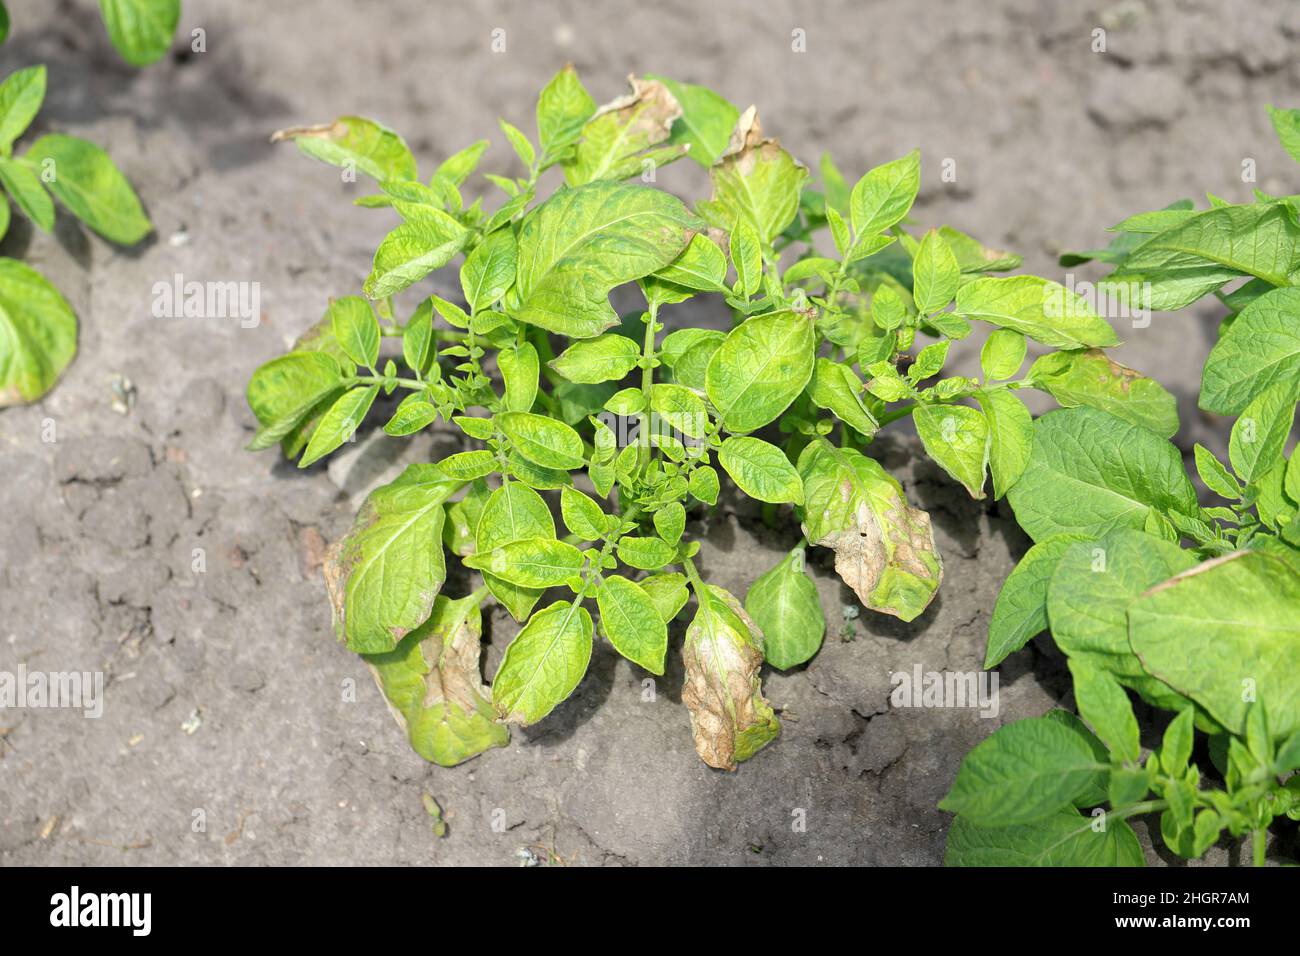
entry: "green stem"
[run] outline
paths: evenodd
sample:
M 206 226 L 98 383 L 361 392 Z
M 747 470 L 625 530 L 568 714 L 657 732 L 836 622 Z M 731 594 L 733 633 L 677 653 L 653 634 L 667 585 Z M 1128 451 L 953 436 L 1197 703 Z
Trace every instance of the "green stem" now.
M 385 385 L 392 382 L 401 387 L 417 390 L 426 389 L 426 383 L 414 379 L 404 378 L 387 379 L 381 376 L 353 376 L 344 381 L 345 386 L 358 385 Z
M 908 416 L 918 407 L 917 403 L 911 403 L 882 414 L 879 419 L 879 424 L 882 429 L 885 425 Z
M 653 364 L 655 356 L 655 336 L 657 321 L 658 302 L 652 302 L 649 306 L 648 316 L 646 322 L 646 331 L 643 345 L 641 390 L 648 403 L 650 390 L 653 383 Z M 638 462 L 641 467 L 648 465 L 651 457 L 650 438 L 650 420 L 647 412 L 643 411 L 639 415 L 640 428 Z
M 696 568 L 692 558 L 688 557 L 683 559 L 683 567 L 694 591 L 698 594 L 704 593 L 704 584 Z
M 1260 827 L 1252 830 L 1253 844 L 1253 864 L 1257 867 L 1262 867 L 1266 865 L 1266 852 L 1267 832 L 1266 828 Z

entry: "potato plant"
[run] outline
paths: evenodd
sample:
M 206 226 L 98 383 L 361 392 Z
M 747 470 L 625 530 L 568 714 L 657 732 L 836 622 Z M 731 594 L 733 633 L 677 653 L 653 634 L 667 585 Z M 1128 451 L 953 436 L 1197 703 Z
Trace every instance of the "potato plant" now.
M 1064 266 L 1094 258 L 1114 266 L 1101 290 L 1138 290 L 1149 308 L 1174 312 L 1212 293 L 1229 312 L 1204 368 L 1198 405 L 1215 415 L 1234 416 L 1226 465 L 1199 443 L 1194 449 L 1195 469 L 1214 500 L 1202 506 L 1177 450 L 1167 439 L 1177 430 L 1177 419 L 1141 420 L 1131 413 L 1146 402 L 1133 383 L 1119 380 L 1129 404 L 1117 406 L 1101 359 L 1088 359 L 1089 375 L 1061 367 L 1061 354 L 1041 358 L 1029 372 L 1065 403 L 1086 405 L 1050 413 L 1036 421 L 1028 466 L 1008 496 L 1018 521 L 1035 542 L 1005 583 L 991 617 L 986 666 L 994 666 L 1046 628 L 1068 658 L 1080 720 L 1064 710 L 1005 726 L 969 753 L 943 806 L 957 813 L 947 842 L 949 864 L 1141 865 L 1142 853 L 1127 818 L 1156 814 L 1163 843 L 1181 857 L 1198 857 L 1223 836 L 1251 835 L 1253 861 L 1265 863 L 1271 822 L 1300 816 L 1300 605 L 1300 455 L 1285 456 L 1300 388 L 1300 197 L 1257 193 L 1254 203 L 1232 204 L 1210 195 L 1208 209 L 1196 210 L 1189 200 L 1124 220 L 1107 249 L 1063 257 Z M 1144 755 L 1129 694 L 1175 714 L 1159 746 Z M 1287 151 L 1300 162 L 1300 110 L 1271 110 L 1273 123 Z
M 698 755 L 712 767 L 733 769 L 779 734 L 779 720 L 761 691 L 761 665 L 790 669 L 817 653 L 826 624 L 806 562 L 809 547 L 829 548 L 837 572 L 867 608 L 910 622 L 926 610 L 943 576 L 928 515 L 907 502 L 901 484 L 867 453 L 878 430 L 910 416 L 928 455 L 977 499 L 1013 490 L 1029 462 L 1034 424 L 1017 390 L 1034 386 L 1065 395 L 1043 376 L 1020 376 L 1030 339 L 1055 356 L 1060 378 L 1087 377 L 1101 362 L 1109 381 L 1099 398 L 1153 428 L 1174 413 L 1170 395 L 1137 373 L 1108 364 L 1099 350 L 1119 342 L 1112 327 L 1062 285 L 1031 275 L 1000 277 L 1022 261 L 946 226 L 914 235 L 908 217 L 922 180 L 916 151 L 870 170 L 851 186 L 826 156 L 816 190 L 807 169 L 761 128 L 754 107 L 742 112 L 713 91 L 655 76 L 632 78 L 630 92 L 599 107 L 570 66 L 551 79 L 536 103 L 536 139 L 502 121 L 522 174 L 484 176 L 494 199 L 466 201 L 465 186 L 488 144 L 480 141 L 445 159 L 426 179 L 399 134 L 356 115 L 276 133 L 311 156 L 375 179 L 379 191 L 356 200 L 401 220 L 377 248 L 362 294 L 339 297 L 291 351 L 256 370 L 247 395 L 260 427 L 250 448 L 278 446 L 304 468 L 334 451 L 354 434 L 382 394 L 405 393 L 382 428 L 399 438 L 447 421 L 473 446 L 438 462 L 414 464 L 367 499 L 351 532 L 332 549 L 325 568 L 338 636 L 367 661 L 417 753 L 448 766 L 508 741 L 508 727 L 546 718 L 583 680 L 597 635 L 649 675 L 664 674 L 672 622 L 693 597 L 695 608 L 681 645 L 687 703 Z M 788 505 L 804 538 L 740 597 L 701 579 L 691 515 L 718 502 L 724 485 L 764 504 L 773 522 Z M 487 689 L 480 675 L 481 605 L 490 596 L 523 624 Z M 708 169 L 712 194 L 691 206 L 656 185 L 683 156 Z M 971 334 L 975 322 L 994 327 L 981 348 L 981 378 L 943 374 L 950 344 Z M 406 309 L 394 298 L 459 257 L 459 294 L 433 292 Z M 692 326 L 681 302 L 709 295 L 726 303 L 730 328 Z M 454 560 L 482 583 L 462 597 L 441 593 Z M 616 290 L 645 304 L 621 317 L 609 302 Z
M 103 238 L 124 246 L 137 244 L 153 229 L 131 185 L 103 150 L 84 139 L 57 133 L 40 136 L 20 154 L 15 154 L 15 142 L 21 138 L 40 110 L 46 91 L 46 67 L 34 66 L 11 73 L 0 85 L 0 183 L 6 196 L 0 198 L 0 239 L 7 233 L 11 222 L 10 202 L 42 231 L 49 232 L 56 222 L 54 199 Z M 0 256 L 0 407 L 35 401 L 46 393 L 75 356 L 78 320 L 70 305 L 55 287 L 36 270 L 15 259 Z

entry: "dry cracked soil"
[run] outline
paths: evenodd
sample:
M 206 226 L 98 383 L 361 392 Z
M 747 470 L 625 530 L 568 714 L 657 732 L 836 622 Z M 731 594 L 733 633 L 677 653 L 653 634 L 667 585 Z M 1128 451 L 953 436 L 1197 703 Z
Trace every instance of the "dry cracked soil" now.
M 276 128 L 353 113 L 375 116 L 404 133 L 425 167 L 476 138 L 494 139 L 485 168 L 507 174 L 513 161 L 495 126 L 499 115 L 530 129 L 535 92 L 563 62 L 573 61 L 599 100 L 619 94 L 627 73 L 651 71 L 713 86 L 738 104 L 758 103 L 765 125 L 810 164 L 826 149 L 853 175 L 919 145 L 926 172 L 917 217 L 956 226 L 1026 256 L 1026 270 L 1060 278 L 1059 252 L 1104 244 L 1106 227 L 1132 213 L 1211 190 L 1232 200 L 1249 198 L 1241 161 L 1256 158 L 1260 189 L 1294 193 L 1294 167 L 1274 143 L 1263 105 L 1300 103 L 1300 19 L 1291 0 L 1148 2 L 641 2 L 185 1 L 177 52 L 145 71 L 125 67 L 107 44 L 91 0 L 16 1 L 0 68 L 48 63 L 50 92 L 37 128 L 86 135 L 107 147 L 139 190 L 157 230 L 139 249 L 115 249 L 63 219 L 50 237 L 15 225 L 0 251 L 32 263 L 60 285 L 81 317 L 79 357 L 42 402 L 0 414 L 0 669 L 103 671 L 107 684 L 102 718 L 61 710 L 0 710 L 0 864 L 102 864 L 939 864 L 949 818 L 936 809 L 964 753 L 1003 723 L 1073 703 L 1061 657 L 1044 637 L 1000 668 L 999 711 L 890 707 L 891 673 L 978 670 L 996 590 L 1027 544 L 1006 507 L 973 502 L 916 455 L 907 434 L 881 440 L 879 454 L 933 518 L 947 576 L 936 604 L 913 624 L 862 614 L 821 554 L 813 563 L 830 633 L 808 666 L 764 679 L 785 726 L 780 739 L 733 775 L 708 769 L 694 755 L 677 663 L 657 686 L 603 645 L 575 696 L 509 745 L 449 771 L 425 764 L 409 749 L 360 661 L 334 642 L 319 569 L 324 546 L 345 531 L 365 492 L 406 464 L 458 446 L 444 427 L 411 440 L 363 438 L 331 463 L 306 470 L 242 450 L 255 425 L 242 397 L 248 375 L 320 316 L 330 297 L 357 292 L 389 214 L 352 207 L 363 187 L 267 138 Z M 1224 426 L 1195 411 L 1196 381 L 1217 320 L 1212 305 L 1122 331 L 1121 361 L 1159 376 L 1181 399 L 1183 450 L 1198 440 L 1222 449 Z M 739 593 L 798 538 L 794 527 L 766 528 L 748 503 L 726 500 L 696 523 L 707 577 Z M 261 321 L 153 318 L 153 286 L 174 278 L 259 283 Z M 488 620 L 487 673 L 517 628 L 499 611 Z M 698 195 L 699 171 L 678 166 L 661 172 L 661 185 Z M 449 833 L 437 839 L 421 801 L 426 791 L 444 808 Z M 187 49 L 194 28 L 206 31 L 206 52 Z M 955 160 L 956 182 L 940 182 L 941 160 Z M 1177 862 L 1152 847 L 1143 829 L 1149 863 Z M 1235 861 L 1236 848 L 1217 847 L 1210 862 Z M 1106 29 L 1106 52 L 1092 51 L 1095 28 Z

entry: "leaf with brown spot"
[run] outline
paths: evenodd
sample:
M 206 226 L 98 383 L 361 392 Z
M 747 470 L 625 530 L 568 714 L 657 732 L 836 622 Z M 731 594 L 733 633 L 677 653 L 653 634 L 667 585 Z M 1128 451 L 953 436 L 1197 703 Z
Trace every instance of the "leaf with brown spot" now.
M 271 138 L 271 142 L 294 141 L 303 153 L 336 166 L 359 170 L 378 180 L 412 181 L 417 178 L 416 162 L 408 146 L 396 132 L 372 120 L 356 116 L 344 116 L 328 124 L 292 127 L 276 131 Z
M 821 438 L 808 445 L 800 456 L 798 470 L 804 483 L 803 530 L 809 541 L 836 551 L 835 570 L 866 607 L 910 621 L 926 610 L 942 579 L 942 564 L 928 514 L 907 504 L 900 484 L 875 461 L 854 450 L 837 448 Z
M 373 491 L 365 501 L 349 534 L 331 549 L 325 561 L 325 575 L 335 613 L 335 629 L 350 649 L 363 654 L 391 651 L 404 636 L 427 619 L 446 576 L 442 539 L 445 500 L 463 484 L 446 478 L 435 464 L 411 464 L 396 480 Z
M 669 139 L 674 121 L 682 115 L 682 108 L 666 86 L 659 81 L 628 76 L 632 91 L 601 106 L 583 128 L 583 135 L 571 158 L 562 163 L 569 185 L 579 185 L 600 180 L 620 181 L 667 164 L 686 154 L 688 147 L 685 143 L 655 148 Z
M 746 221 L 766 247 L 790 224 L 798 210 L 800 193 L 808 174 L 807 169 L 782 148 L 778 140 L 764 137 L 755 109 L 752 105 L 740 116 L 727 150 L 709 172 L 714 186 L 712 199 L 698 204 L 699 212 L 711 225 L 730 231 L 738 220 Z
M 704 763 L 719 769 L 735 770 L 738 763 L 748 759 L 780 733 L 780 722 L 762 693 L 759 670 L 763 662 L 763 635 L 734 596 L 720 587 L 709 585 L 695 594 L 700 605 L 686 633 L 683 651 L 686 678 L 681 697 L 690 711 L 696 749 Z
M 1056 351 L 1040 357 L 1031 367 L 1029 377 L 1034 387 L 1050 393 L 1062 407 L 1090 406 L 1144 427 L 1165 438 L 1172 437 L 1179 429 L 1176 398 L 1156 381 L 1111 359 L 1100 349 Z
M 413 748 L 424 758 L 442 766 L 454 766 L 490 748 L 507 745 L 510 735 L 507 727 L 496 722 L 495 712 L 479 671 L 481 627 L 481 613 L 474 597 L 452 600 L 439 595 L 428 620 L 405 637 L 391 653 L 364 656 L 399 725 L 405 730 Z

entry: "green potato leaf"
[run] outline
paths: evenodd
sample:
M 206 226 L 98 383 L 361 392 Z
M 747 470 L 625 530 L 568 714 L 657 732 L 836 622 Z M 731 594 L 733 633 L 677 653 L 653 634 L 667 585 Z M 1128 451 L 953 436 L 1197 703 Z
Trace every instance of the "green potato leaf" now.
M 517 268 L 517 243 L 512 229 L 498 229 L 483 239 L 466 258 L 460 270 L 460 280 L 463 293 L 471 311 L 476 313 L 490 308 L 507 293 L 514 282 Z
M 572 545 L 552 538 L 537 537 L 515 540 L 489 551 L 479 552 L 465 558 L 465 566 L 489 572 L 498 578 L 516 586 L 534 589 L 543 589 L 562 584 L 575 576 L 583 565 L 583 553 Z
M 799 547 L 790 552 L 781 562 L 754 581 L 745 597 L 745 609 L 764 636 L 764 657 L 769 664 L 783 670 L 802 664 L 813 657 L 821 645 L 825 630 L 825 621 L 816 585 L 806 571 L 804 547 Z
M 1221 205 L 1177 220 L 1172 227 L 1150 237 L 1132 250 L 1098 288 L 1102 293 L 1114 288 L 1122 295 L 1131 289 L 1151 309 L 1177 311 L 1239 276 L 1255 276 L 1274 286 L 1289 285 L 1288 277 L 1300 252 L 1300 225 L 1283 204 Z M 1149 291 L 1143 295 L 1141 283 L 1149 283 Z
M 734 433 L 750 432 L 775 420 L 794 400 L 809 382 L 814 366 L 816 339 L 812 320 L 803 313 L 787 310 L 749 318 L 730 333 L 711 358 L 706 375 L 706 393 L 721 417 L 725 428 Z
M 1008 389 L 982 389 L 975 394 L 988 422 L 989 438 L 989 470 L 992 475 L 995 499 L 1002 498 L 1019 479 L 1029 462 L 1033 440 L 1033 421 L 1031 413 L 1016 393 Z
M 1250 699 L 1267 700 L 1269 729 L 1274 738 L 1285 738 L 1300 729 L 1300 697 L 1294 691 L 1296 674 L 1300 672 L 1300 618 L 1294 610 L 1300 605 L 1300 574 L 1285 561 L 1260 551 L 1248 551 L 1206 561 L 1157 584 L 1128 605 L 1128 633 L 1133 652 L 1150 673 L 1202 707 L 1232 734 L 1245 734 Z
M 622 380 L 640 361 L 641 351 L 636 342 L 622 335 L 610 333 L 575 342 L 549 364 L 551 368 L 568 380 L 576 383 L 587 384 Z
M 715 242 L 702 233 L 696 233 L 679 256 L 654 274 L 655 277 L 678 286 L 693 290 L 719 292 L 725 294 L 730 292 L 725 283 L 728 265 L 726 257 Z M 680 330 L 685 331 L 703 331 L 699 330 Z
M 566 64 L 548 83 L 540 93 L 536 109 L 537 126 L 544 157 L 558 158 L 581 137 L 584 126 L 596 111 L 596 103 L 585 88 L 572 64 Z
M 1081 815 L 1076 809 L 1063 808 L 1046 817 L 1029 824 L 981 827 L 960 816 L 955 819 L 948 835 L 945 866 L 1003 867 L 1048 866 L 1073 867 L 1138 867 L 1144 865 L 1141 845 L 1129 824 L 1122 819 L 1108 821 L 1104 830 L 1094 829 L 1094 819 Z
M 492 492 L 484 506 L 475 533 L 475 553 L 488 552 L 515 541 L 531 538 L 555 539 L 556 533 L 554 521 L 546 503 L 535 490 L 518 482 L 508 482 Z M 543 590 L 517 586 L 489 573 L 483 573 L 484 582 L 492 593 L 518 622 L 525 620 L 541 596 Z
M 1143 528 L 1151 512 L 1176 511 L 1193 516 L 1199 510 L 1194 490 L 1182 466 L 1181 456 L 1174 446 L 1147 429 L 1092 408 L 1080 407 L 1051 412 L 1036 420 L 1029 463 L 1019 480 L 1007 495 L 1021 527 L 1036 541 L 1061 532 L 1073 531 L 1099 536 L 1114 528 Z
M 686 604 L 689 598 L 686 576 L 677 572 L 662 572 L 650 575 L 639 582 L 640 587 L 650 598 L 655 605 L 662 619 L 666 624 L 672 621 Z
M 1021 648 L 1048 627 L 1047 608 L 1048 585 L 1061 558 L 1073 543 L 1090 540 L 1086 535 L 1064 533 L 1052 536 L 1032 546 L 1024 555 L 1008 577 L 1001 588 L 990 619 L 987 648 L 984 664 L 985 669 L 997 666 L 1011 653 Z
M 1045 718 L 1031 718 L 1003 726 L 971 750 L 963 760 L 951 790 L 938 805 L 941 809 L 955 813 L 974 826 L 1012 826 L 1038 822 L 1067 809 L 1092 781 L 1098 760 L 1084 739 L 1056 721 Z
M 179 22 L 181 7 L 180 0 L 99 0 L 100 10 L 111 42 L 123 59 L 135 66 L 147 66 L 159 60 L 167 52 Z
M 324 414 L 312 434 L 298 463 L 298 468 L 305 468 L 337 449 L 345 442 L 351 440 L 379 393 L 380 385 L 350 389 L 339 397 Z
M 0 182 L 22 212 L 42 230 L 48 232 L 54 227 L 55 213 L 53 202 L 42 185 L 39 177 L 29 166 L 17 161 L 0 157 Z
M 558 192 L 524 218 L 518 237 L 518 272 L 507 310 L 515 319 L 575 338 L 592 338 L 618 322 L 607 296 L 614 287 L 657 271 L 678 257 L 701 225 L 675 197 L 652 188 L 608 182 L 597 182 Z
M 617 552 L 619 560 L 632 567 L 649 571 L 657 570 L 677 560 L 677 549 L 660 538 L 656 537 L 622 536 L 618 541 Z
M 1015 330 L 1045 345 L 1068 349 L 1095 346 L 1115 346 L 1120 341 L 1106 320 L 1098 317 L 1085 299 L 1057 283 L 1035 276 L 1026 275 L 1003 278 L 981 277 L 962 286 L 956 294 L 956 313 L 967 318 L 985 321 L 999 327 Z
M 1270 120 L 1284 149 L 1298 162 L 1300 162 L 1300 110 L 1294 109 L 1280 109 L 1271 106 L 1267 107 Z
M 403 290 L 449 262 L 464 246 L 471 234 L 455 218 L 442 210 L 426 206 L 398 205 L 408 218 L 385 237 L 376 250 L 371 271 L 362 289 L 370 299 L 384 298 Z
M 57 289 L 32 268 L 16 260 L 0 257 L 0 407 L 36 401 L 50 389 L 76 353 L 77 319 L 71 307 Z
M 919 191 L 920 179 L 920 151 L 914 150 L 904 157 L 878 166 L 866 173 L 853 187 L 850 200 L 850 210 L 853 229 L 859 240 L 882 233 L 902 220 L 910 209 Z
M 1220 414 L 1239 415 L 1250 402 L 1272 385 L 1287 382 L 1300 387 L 1300 320 L 1300 288 L 1284 288 L 1271 291 L 1257 298 L 1240 313 L 1212 348 L 1205 365 L 1199 401 L 1201 408 Z
M 526 726 L 541 720 L 576 689 L 587 669 L 592 651 L 593 623 L 589 614 L 579 602 L 558 601 L 533 615 L 507 648 L 492 684 L 493 701 L 498 713 L 508 723 Z
M 327 312 L 332 328 L 333 335 L 346 356 L 357 365 L 377 369 L 380 340 L 380 329 L 372 308 L 366 300 L 357 296 L 346 296 L 332 301 Z
M 987 381 L 1012 379 L 1022 366 L 1027 350 L 1025 335 L 1015 330 L 998 328 L 991 332 L 981 350 L 980 356 L 981 368 Z
M 141 241 L 153 228 L 130 184 L 105 152 L 93 143 L 64 134 L 49 134 L 38 139 L 24 156 L 24 162 L 53 170 L 53 176 L 46 181 L 47 188 L 71 213 L 104 238 L 120 245 L 129 246 Z
M 529 341 L 515 347 L 501 349 L 498 355 L 498 366 L 502 374 L 504 385 L 502 406 L 506 411 L 527 412 L 532 408 L 538 394 L 540 368 L 537 350 Z
M 570 487 L 566 487 L 561 490 L 561 515 L 566 528 L 581 539 L 587 541 L 600 541 L 608 531 L 607 518 L 600 506 L 584 493 Z
M 600 614 L 602 631 L 621 655 L 656 675 L 663 675 L 668 638 L 667 626 L 658 606 L 648 593 L 637 584 L 618 574 L 603 578 L 596 595 Z
M 1195 556 L 1172 544 L 1133 529 L 1118 529 L 1099 537 L 1069 544 L 1056 563 L 1047 588 L 1047 616 L 1055 643 L 1071 659 L 1105 670 L 1153 704 L 1176 711 L 1188 705 L 1185 698 L 1151 675 L 1134 654 L 1129 639 L 1128 606 L 1148 589 L 1195 565 Z
M 718 452 L 718 461 L 741 490 L 751 497 L 764 502 L 802 504 L 804 499 L 803 485 L 799 473 L 780 449 L 758 438 L 732 436 L 723 442 Z
M 12 145 L 26 130 L 39 112 L 46 93 L 47 73 L 45 65 L 37 65 L 12 72 L 0 85 L 0 153 L 8 157 Z
M 1083 660 L 1073 658 L 1069 664 L 1074 683 L 1074 693 L 1080 714 L 1117 759 L 1131 763 L 1137 762 L 1141 755 L 1138 724 L 1125 691 L 1112 674 Z
M 938 230 L 932 229 L 923 236 L 913 264 L 913 296 L 918 312 L 925 317 L 944 308 L 953 298 L 957 291 L 961 273 L 956 257 Z
M 1285 444 L 1292 429 L 1297 401 L 1300 396 L 1300 382 L 1278 382 L 1261 392 L 1248 404 L 1232 427 L 1229 446 L 1229 458 L 1235 473 L 1248 483 L 1258 480 L 1282 463 Z
M 927 405 L 917 407 L 912 414 L 918 433 L 928 454 L 952 477 L 965 487 L 973 498 L 983 499 L 986 467 L 989 455 L 989 422 L 979 410 L 961 405 Z
M 815 362 L 813 375 L 808 386 L 808 395 L 816 406 L 830 411 L 866 438 L 871 438 L 879 428 L 878 423 L 867 407 L 862 398 L 865 387 L 851 367 L 820 357 Z
M 567 470 L 582 467 L 584 463 L 583 442 L 577 432 L 563 422 L 537 414 L 516 411 L 499 414 L 496 418 L 497 423 L 519 454 L 532 463 L 545 468 Z

